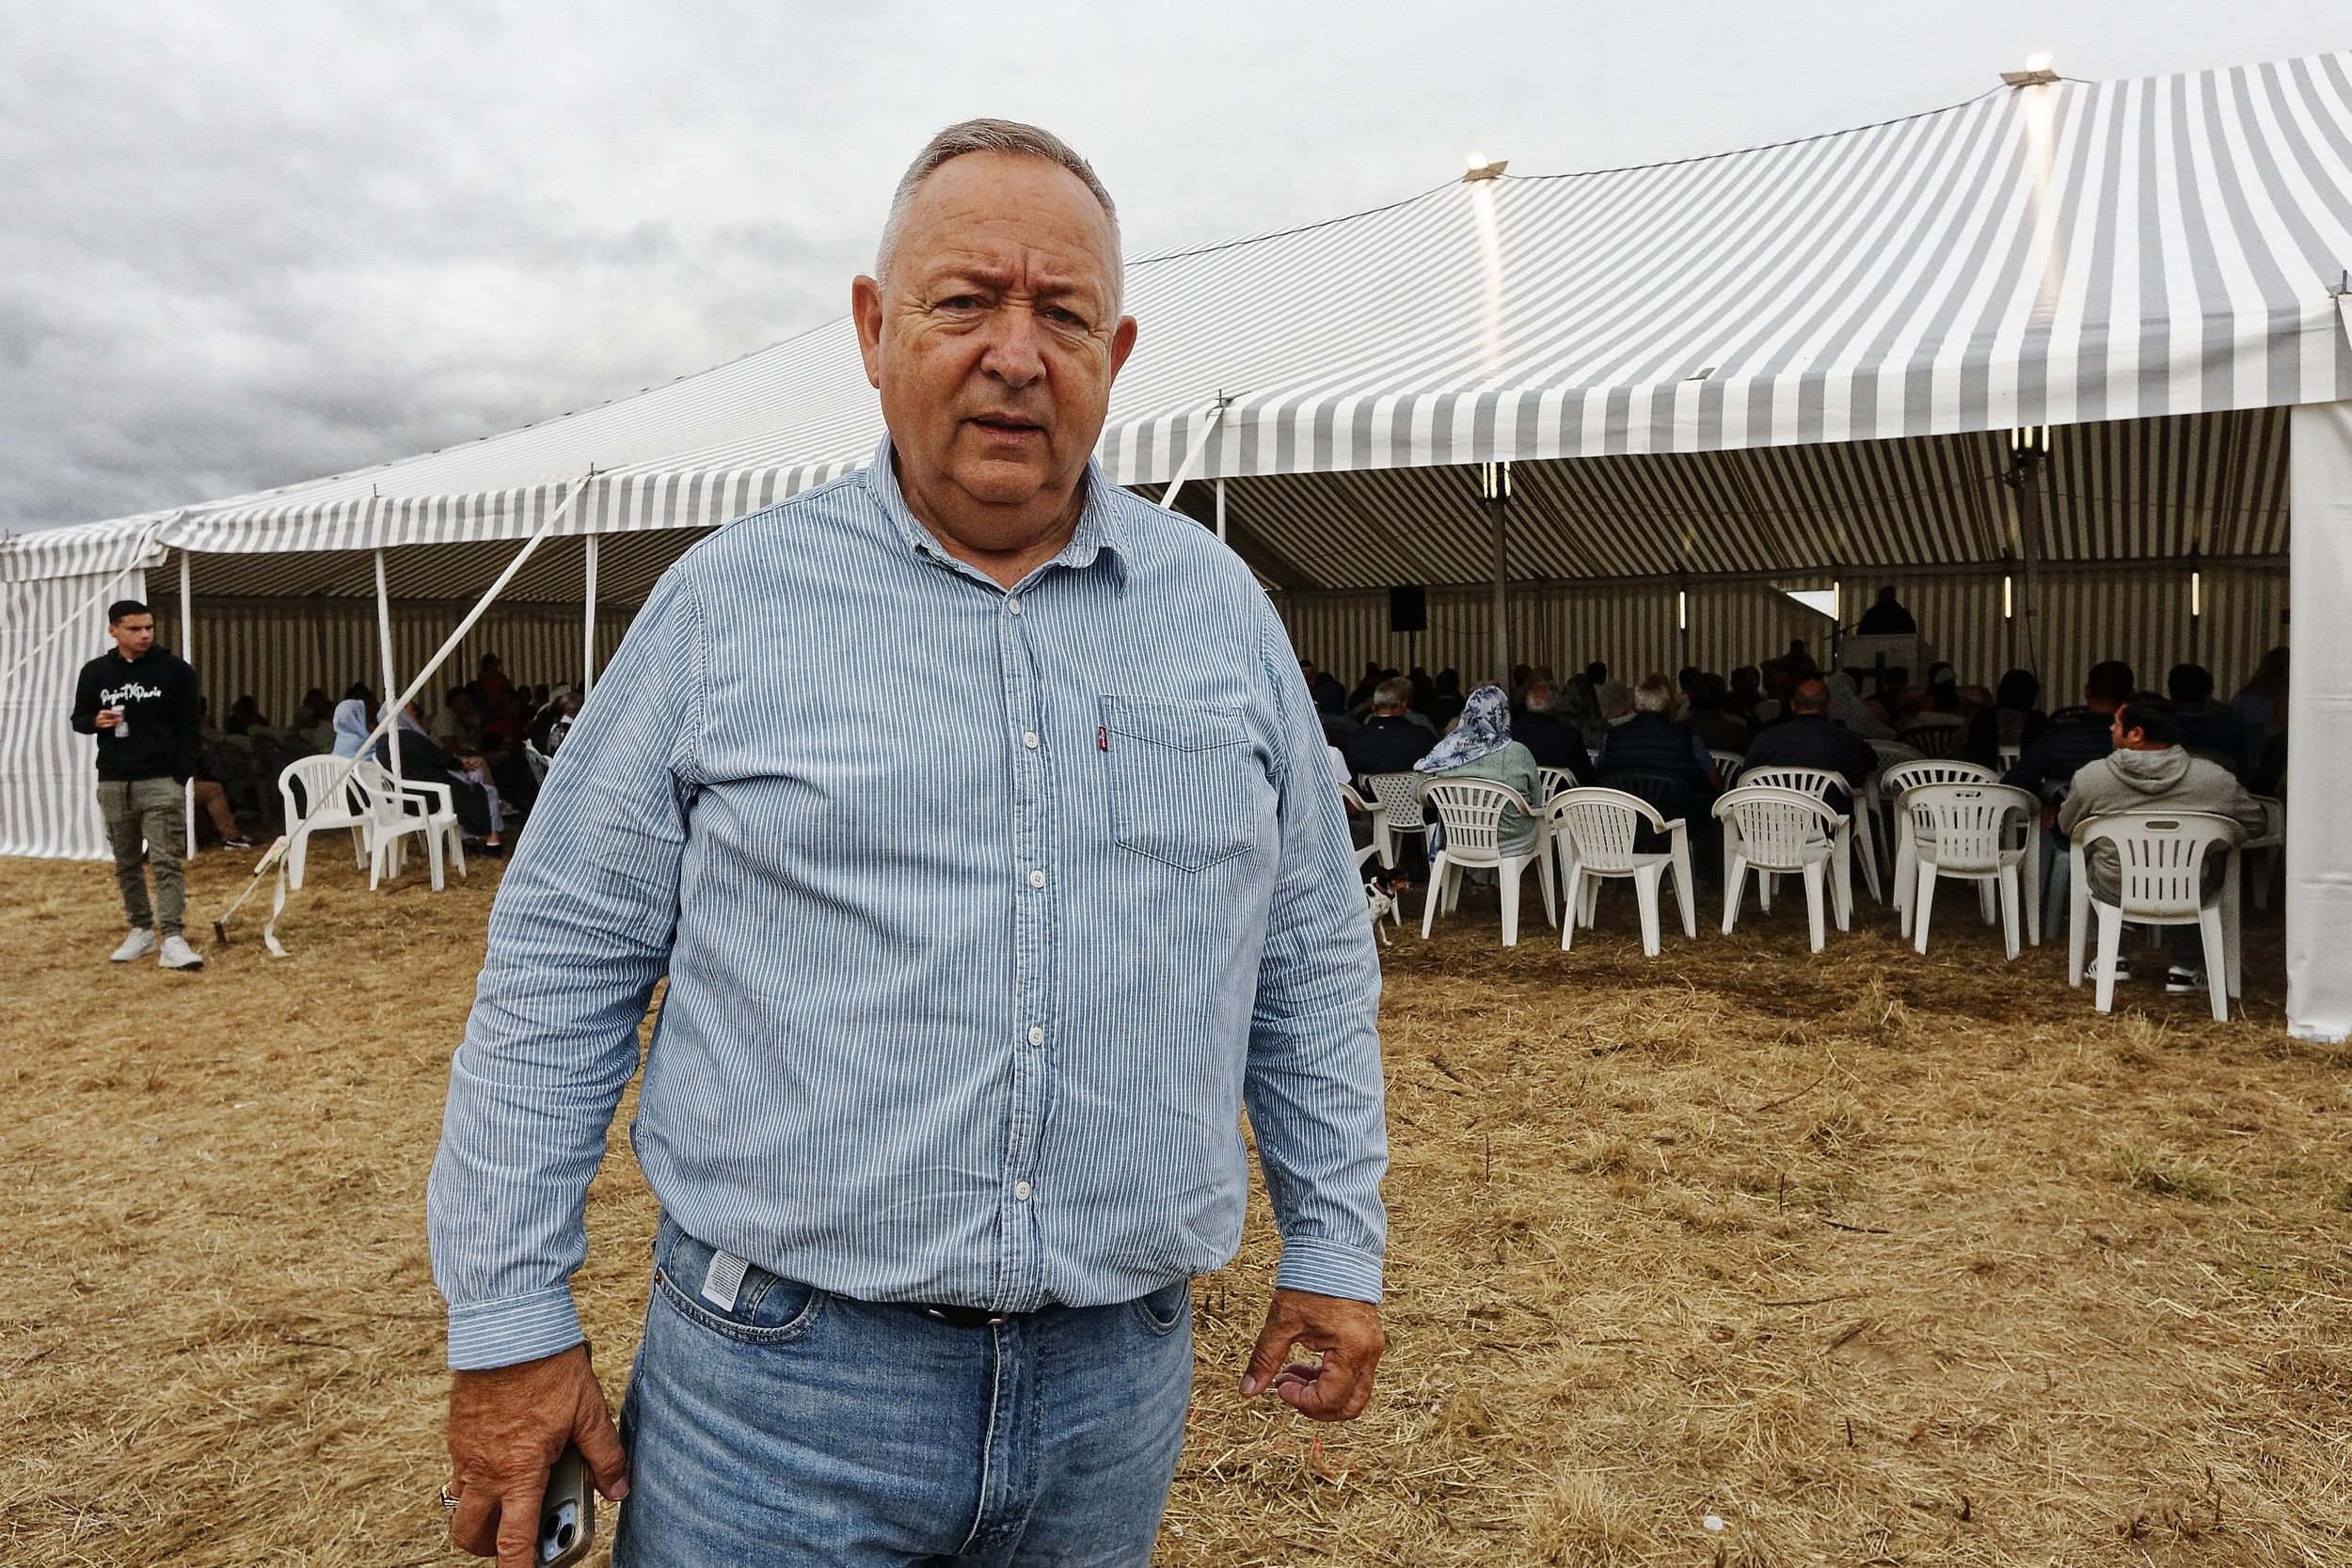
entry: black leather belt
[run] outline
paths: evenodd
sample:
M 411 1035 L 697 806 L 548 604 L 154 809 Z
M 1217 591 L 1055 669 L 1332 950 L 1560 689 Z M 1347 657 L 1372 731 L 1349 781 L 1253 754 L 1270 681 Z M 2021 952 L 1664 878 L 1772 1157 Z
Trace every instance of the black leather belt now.
M 1000 1326 L 1012 1317 L 1029 1315 L 996 1312 L 983 1308 L 957 1306 L 915 1304 L 918 1310 L 928 1317 L 954 1327 L 973 1329 Z

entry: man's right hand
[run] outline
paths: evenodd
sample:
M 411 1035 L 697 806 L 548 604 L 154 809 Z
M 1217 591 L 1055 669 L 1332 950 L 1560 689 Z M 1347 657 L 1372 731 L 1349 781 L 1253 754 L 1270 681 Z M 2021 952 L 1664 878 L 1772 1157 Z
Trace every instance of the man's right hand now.
M 101 730 L 112 730 L 121 721 L 121 711 L 117 708 L 105 708 L 98 711 L 94 717 L 93 723 L 95 728 Z
M 453 1373 L 447 1443 L 453 1468 L 449 1489 L 458 1501 L 450 1524 L 454 1544 L 469 1554 L 496 1558 L 500 1568 L 532 1568 L 541 1506 L 549 1471 L 567 1444 L 577 1444 L 601 1495 L 616 1503 L 628 1492 L 626 1458 L 593 1368 L 585 1343 L 550 1356 L 494 1370 Z

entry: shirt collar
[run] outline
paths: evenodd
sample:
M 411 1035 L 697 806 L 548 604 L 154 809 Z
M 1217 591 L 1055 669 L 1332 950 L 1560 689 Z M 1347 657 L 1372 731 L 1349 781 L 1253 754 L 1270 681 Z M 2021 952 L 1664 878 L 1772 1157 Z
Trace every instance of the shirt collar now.
M 1086 498 L 1077 524 L 1064 548 L 1025 580 L 1031 581 L 1055 565 L 1081 571 L 1100 558 L 1106 558 L 1122 591 L 1126 581 L 1130 546 L 1109 498 L 1110 488 L 1095 460 L 1089 457 L 1082 483 Z M 883 436 L 865 475 L 867 487 L 908 547 L 922 556 L 985 580 L 984 575 L 947 553 L 933 533 L 911 512 L 896 473 L 891 437 Z

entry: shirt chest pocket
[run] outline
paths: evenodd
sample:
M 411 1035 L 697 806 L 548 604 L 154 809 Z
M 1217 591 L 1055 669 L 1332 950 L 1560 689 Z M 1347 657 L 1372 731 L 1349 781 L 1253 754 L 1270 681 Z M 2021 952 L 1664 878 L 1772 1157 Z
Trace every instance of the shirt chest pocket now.
M 1249 850 L 1257 841 L 1261 801 L 1269 790 L 1238 707 L 1152 702 L 1105 695 L 1101 700 L 1102 740 L 1115 840 L 1120 846 L 1187 872 L 1198 872 Z

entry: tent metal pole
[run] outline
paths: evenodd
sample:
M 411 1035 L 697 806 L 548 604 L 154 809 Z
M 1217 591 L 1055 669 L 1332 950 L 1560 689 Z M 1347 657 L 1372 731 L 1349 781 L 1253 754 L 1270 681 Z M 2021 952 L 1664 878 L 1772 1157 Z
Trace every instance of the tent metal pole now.
M 1488 464 L 1486 485 L 1492 523 L 1493 581 L 1492 620 L 1494 681 L 1508 692 L 1511 668 L 1508 614 L 1508 541 L 1507 510 L 1509 496 L 1509 464 Z
M 192 611 L 191 562 L 190 552 L 183 546 L 180 551 L 179 580 L 182 658 L 194 667 L 194 636 Z M 183 784 L 183 802 L 185 855 L 192 859 L 197 851 L 196 808 L 194 790 L 195 780 L 193 776 Z
M 385 555 L 382 546 L 377 546 L 373 552 L 373 571 L 383 682 L 385 700 L 389 701 L 397 685 L 392 639 L 389 611 L 389 601 Z M 404 781 L 399 746 L 395 740 L 391 747 L 391 773 L 397 784 Z
M 593 688 L 596 670 L 596 628 L 597 603 L 598 536 L 592 532 L 584 535 L 584 610 L 582 679 L 580 690 L 583 703 Z
M 2042 677 L 2042 644 L 2039 612 L 2038 558 L 2042 520 L 2042 470 L 2047 460 L 2046 429 L 2031 429 L 2018 433 L 2012 459 L 2022 547 L 2026 666 L 2039 679 Z
M 1215 524 L 1216 536 L 1220 542 L 1227 542 L 1226 505 L 1226 481 L 1221 477 L 1215 481 Z

